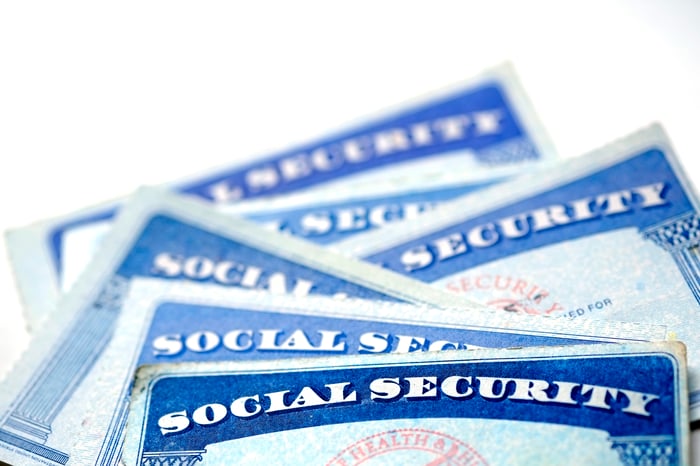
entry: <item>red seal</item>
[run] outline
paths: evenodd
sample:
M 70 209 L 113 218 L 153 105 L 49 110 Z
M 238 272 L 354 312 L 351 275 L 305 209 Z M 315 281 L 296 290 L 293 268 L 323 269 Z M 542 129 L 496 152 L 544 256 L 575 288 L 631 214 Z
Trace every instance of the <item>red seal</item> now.
M 387 431 L 375 434 L 364 438 L 348 446 L 326 464 L 329 466 L 354 466 L 366 464 L 392 464 L 400 458 L 406 458 L 406 453 L 411 453 L 411 464 L 423 464 L 427 466 L 478 466 L 488 464 L 472 446 L 449 435 L 424 429 L 412 428 Z

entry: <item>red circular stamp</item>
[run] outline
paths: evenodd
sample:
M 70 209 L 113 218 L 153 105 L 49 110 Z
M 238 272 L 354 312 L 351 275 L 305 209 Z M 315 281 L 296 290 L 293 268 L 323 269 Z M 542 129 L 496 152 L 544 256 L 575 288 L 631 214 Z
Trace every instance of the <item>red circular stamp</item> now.
M 551 315 L 564 310 L 563 305 L 552 298 L 548 290 L 538 284 L 526 279 L 500 274 L 482 274 L 475 276 L 462 276 L 452 280 L 445 285 L 446 289 L 452 292 L 460 294 L 468 294 L 470 299 L 485 304 L 490 307 L 516 313 L 542 315 Z
M 430 430 L 414 428 L 405 428 L 378 433 L 364 438 L 348 446 L 326 464 L 329 466 L 350 466 L 376 464 L 389 464 L 393 462 L 397 464 L 406 464 L 407 454 L 410 454 L 410 464 L 417 464 L 429 466 L 460 466 L 465 465 L 474 466 L 487 465 L 487 463 L 473 447 L 466 443 L 446 434 Z

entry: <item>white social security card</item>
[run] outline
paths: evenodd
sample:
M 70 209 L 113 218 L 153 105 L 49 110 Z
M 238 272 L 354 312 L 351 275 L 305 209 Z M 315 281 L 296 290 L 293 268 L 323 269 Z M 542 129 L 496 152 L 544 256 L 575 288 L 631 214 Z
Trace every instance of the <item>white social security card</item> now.
M 700 307 L 700 273 L 698 200 L 660 127 L 654 126 L 621 140 L 601 150 L 561 164 L 556 168 L 507 182 L 474 197 L 467 196 L 414 221 L 397 224 L 337 244 L 337 248 L 348 251 L 386 268 L 476 301 L 509 311 L 584 319 L 588 318 L 654 322 L 668 325 L 688 347 L 692 420 L 700 418 L 700 341 L 694 329 Z
M 452 311 L 387 302 L 351 299 L 340 301 L 321 296 L 295 297 L 206 284 L 143 278 L 130 283 L 112 339 L 101 353 L 85 381 L 92 388 L 81 401 L 90 407 L 80 422 L 91 426 L 91 430 L 78 432 L 78 442 L 101 452 L 97 464 L 112 464 L 119 456 L 129 392 L 135 370 L 139 365 L 169 362 L 198 362 L 282 359 L 336 355 L 398 353 L 494 347 L 562 345 L 662 340 L 667 336 L 664 328 L 650 325 L 592 322 L 587 326 L 565 325 L 543 318 L 534 320 L 514 315 L 493 315 L 495 311 L 474 312 Z
M 44 460 L 65 463 L 73 456 L 85 453 L 97 455 L 99 450 L 73 444 L 85 410 L 90 408 L 82 401 L 95 386 L 84 381 L 114 333 L 116 323 L 122 310 L 122 301 L 132 279 L 142 277 L 159 277 L 165 279 L 217 283 L 226 286 L 265 290 L 272 293 L 302 296 L 315 293 L 343 297 L 348 296 L 430 304 L 445 307 L 457 305 L 467 310 L 480 307 L 426 285 L 360 262 L 339 257 L 318 246 L 262 229 L 242 220 L 223 215 L 201 202 L 158 191 L 144 190 L 137 194 L 123 211 L 100 255 L 85 272 L 83 280 L 68 294 L 48 320 L 34 335 L 30 347 L 3 383 L 0 395 L 0 459 L 15 464 L 35 464 Z
M 341 466 L 368 464 L 423 464 L 518 465 L 546 464 L 625 465 L 684 465 L 689 463 L 686 377 L 683 345 L 677 342 L 628 345 L 598 345 L 500 350 L 455 351 L 256 362 L 145 365 L 137 374 L 122 463 L 129 466 L 164 464 L 323 464 Z
M 336 132 L 264 157 L 172 184 L 173 189 L 221 205 L 261 196 L 277 195 L 317 186 L 353 182 L 363 189 L 378 179 L 410 176 L 414 173 L 437 173 L 457 170 L 472 176 L 477 183 L 490 176 L 500 177 L 553 158 L 551 145 L 511 67 L 504 65 L 487 71 L 467 81 L 365 119 Z M 30 323 L 36 323 L 52 308 L 61 290 L 67 291 L 92 256 L 101 238 L 108 229 L 118 205 L 110 203 L 13 231 L 8 237 L 10 255 Z

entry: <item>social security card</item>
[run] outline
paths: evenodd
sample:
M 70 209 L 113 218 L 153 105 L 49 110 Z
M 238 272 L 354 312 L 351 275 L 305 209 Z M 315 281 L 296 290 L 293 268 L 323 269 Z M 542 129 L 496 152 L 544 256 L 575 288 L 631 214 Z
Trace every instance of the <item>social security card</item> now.
M 569 317 L 578 320 L 589 318 L 655 322 L 669 326 L 688 347 L 692 419 L 700 419 L 700 339 L 694 330 L 700 308 L 700 222 L 698 197 L 690 185 L 660 126 L 652 126 L 598 151 L 561 164 L 556 168 L 507 182 L 476 196 L 461 198 L 439 212 L 428 213 L 417 219 L 338 243 L 337 247 L 404 275 L 506 311 Z
M 101 353 L 85 382 L 92 388 L 82 402 L 89 408 L 80 421 L 91 426 L 90 430 L 77 432 L 78 443 L 104 453 L 96 464 L 112 464 L 119 456 L 127 410 L 129 393 L 135 369 L 144 364 L 195 362 L 266 360 L 356 354 L 382 354 L 497 347 L 614 343 L 626 343 L 651 339 L 662 340 L 667 336 L 664 328 L 649 325 L 591 322 L 585 329 L 573 324 L 559 325 L 551 319 L 532 319 L 511 315 L 493 316 L 494 311 L 475 312 L 452 311 L 387 302 L 351 299 L 340 301 L 321 296 L 299 297 L 266 293 L 211 284 L 185 283 L 142 277 L 130 283 L 112 339 Z M 93 461 L 94 456 L 72 461 Z
M 285 194 L 296 190 L 356 182 L 360 189 L 380 179 L 409 177 L 416 173 L 440 173 L 446 171 L 459 171 L 473 176 L 476 182 L 490 175 L 497 177 L 533 166 L 554 156 L 549 140 L 530 105 L 511 67 L 504 65 L 487 71 L 465 82 L 371 117 L 318 139 L 283 150 L 277 153 L 172 184 L 172 189 L 221 205 L 262 196 Z M 96 244 L 109 227 L 118 203 L 109 203 L 17 230 L 8 237 L 10 255 L 30 324 L 36 323 L 53 307 L 61 291 L 67 291 L 92 256 Z
M 34 336 L 30 347 L 6 379 L 0 392 L 0 459 L 16 464 L 27 461 L 28 454 L 34 464 L 41 458 L 64 464 L 83 447 L 73 445 L 76 431 L 84 428 L 79 421 L 86 406 L 82 401 L 95 386 L 85 381 L 97 359 L 114 334 L 115 324 L 122 310 L 123 298 L 131 280 L 140 277 L 157 277 L 170 280 L 216 283 L 224 286 L 264 290 L 271 293 L 301 296 L 312 294 L 422 303 L 445 307 L 458 305 L 466 310 L 480 308 L 469 302 L 371 265 L 339 257 L 318 246 L 262 229 L 254 224 L 223 215 L 204 203 L 157 191 L 145 190 L 136 195 L 121 214 L 99 257 L 86 271 L 84 277 Z
M 400 220 L 412 219 L 452 199 L 472 193 L 505 180 L 506 176 L 489 178 L 476 182 L 467 178 L 463 173 L 456 174 L 448 173 L 418 177 L 408 180 L 401 179 L 374 183 L 365 189 L 359 189 L 355 186 L 339 187 L 331 191 L 310 190 L 289 195 L 243 202 L 222 208 L 224 212 L 245 217 L 270 229 L 306 239 L 317 244 L 328 245 Z
M 263 198 L 219 206 L 221 211 L 246 218 L 269 228 L 300 237 L 319 244 L 328 244 L 400 219 L 412 218 L 447 200 L 478 190 L 507 178 L 512 171 L 512 167 L 492 169 L 478 177 L 471 171 L 457 173 L 447 172 L 381 180 L 365 185 L 341 185 L 330 189 L 326 188 L 308 189 L 298 193 Z M 62 292 L 69 290 L 99 250 L 103 239 L 109 232 L 110 220 L 73 227 L 70 233 L 63 236 L 60 255 L 61 270 L 60 277 Z M 41 297 L 48 298 L 55 293 L 46 293 L 46 283 L 52 283 L 57 278 L 50 269 L 46 282 L 37 282 L 35 273 L 47 272 L 43 262 L 26 262 L 33 255 L 28 252 L 46 230 L 42 224 L 36 227 L 8 232 L 8 242 L 14 259 L 15 271 L 20 287 L 26 289 L 25 294 L 32 294 L 34 303 Z
M 340 301 L 317 295 L 302 297 L 272 294 L 211 284 L 174 282 L 151 278 L 132 280 L 124 302 L 124 312 L 112 344 L 118 353 L 137 352 L 136 366 L 166 362 L 201 362 L 358 354 L 399 353 L 467 349 L 633 342 L 664 340 L 670 335 L 665 327 L 649 324 L 591 321 L 579 326 L 571 322 L 501 313 L 487 309 L 466 313 L 461 309 L 447 309 L 393 302 L 350 299 Z
M 338 466 L 369 464 L 529 465 L 562 464 L 599 465 L 682 465 L 689 464 L 686 377 L 683 345 L 677 342 L 624 345 L 597 345 L 499 350 L 457 351 L 253 362 L 145 365 L 137 374 L 124 449 L 123 465 L 188 464 L 324 464 Z

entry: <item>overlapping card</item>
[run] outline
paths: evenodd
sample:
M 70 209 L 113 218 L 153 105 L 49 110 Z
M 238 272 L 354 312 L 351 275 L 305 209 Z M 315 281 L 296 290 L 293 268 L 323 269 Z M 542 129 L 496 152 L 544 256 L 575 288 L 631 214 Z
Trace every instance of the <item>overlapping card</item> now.
M 177 457 L 178 464 L 191 464 L 202 459 L 217 464 L 308 464 L 349 465 L 372 464 L 499 464 L 506 465 L 567 464 L 610 465 L 687 464 L 689 460 L 683 347 L 677 343 L 648 343 L 640 345 L 570 346 L 552 349 L 488 350 L 298 360 L 294 362 L 219 363 L 145 366 L 138 373 L 123 460 L 124 465 L 169 464 Z

